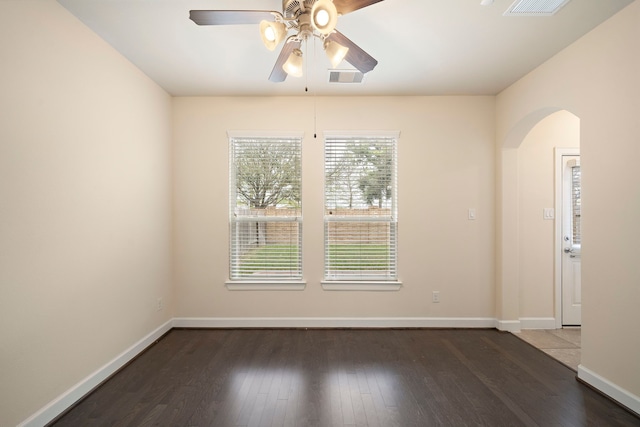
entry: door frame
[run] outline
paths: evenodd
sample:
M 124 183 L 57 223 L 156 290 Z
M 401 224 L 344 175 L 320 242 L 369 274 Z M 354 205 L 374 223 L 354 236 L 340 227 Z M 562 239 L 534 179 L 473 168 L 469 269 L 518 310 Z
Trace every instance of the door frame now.
M 580 148 L 560 148 L 556 147 L 554 150 L 555 162 L 555 174 L 554 178 L 555 188 L 555 221 L 554 244 L 554 277 L 555 299 L 555 319 L 556 329 L 560 329 L 563 327 L 562 322 L 562 271 L 563 235 L 562 231 L 563 219 L 563 176 L 564 172 L 563 161 L 563 156 L 570 155 L 575 155 L 580 156 Z

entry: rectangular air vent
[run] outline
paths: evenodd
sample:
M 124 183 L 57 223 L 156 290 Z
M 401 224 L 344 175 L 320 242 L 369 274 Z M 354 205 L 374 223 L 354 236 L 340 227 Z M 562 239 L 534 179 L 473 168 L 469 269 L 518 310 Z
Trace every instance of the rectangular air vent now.
M 516 0 L 508 9 L 504 14 L 504 16 L 549 16 L 553 15 L 571 0 Z
M 357 70 L 329 70 L 329 83 L 362 83 L 364 76 L 364 74 Z

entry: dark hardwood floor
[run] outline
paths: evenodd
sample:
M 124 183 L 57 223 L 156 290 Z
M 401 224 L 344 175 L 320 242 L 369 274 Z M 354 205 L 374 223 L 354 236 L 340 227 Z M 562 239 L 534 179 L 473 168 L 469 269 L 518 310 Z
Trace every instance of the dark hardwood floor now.
M 576 380 L 573 371 L 514 336 L 493 330 L 174 330 L 51 425 L 58 426 L 382 426 L 640 426 L 640 419 Z

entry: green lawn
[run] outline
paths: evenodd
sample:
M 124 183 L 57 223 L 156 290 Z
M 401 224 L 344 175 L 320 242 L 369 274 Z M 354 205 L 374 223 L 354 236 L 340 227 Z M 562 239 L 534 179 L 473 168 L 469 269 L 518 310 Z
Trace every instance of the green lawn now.
M 385 270 L 389 269 L 390 263 L 390 247 L 386 245 L 376 245 L 370 244 L 368 245 L 330 245 L 326 257 L 331 270 L 341 270 L 345 271 L 354 270 Z
M 297 261 L 298 257 L 298 250 L 296 246 L 290 245 L 264 245 L 248 252 L 243 258 L 241 262 L 241 268 L 245 273 L 249 273 L 257 271 L 289 271 L 298 269 Z
M 332 245 L 328 247 L 327 259 L 331 270 L 355 271 L 360 270 L 387 270 L 390 266 L 390 247 L 385 245 Z M 260 271 L 271 272 L 296 270 L 298 257 L 297 247 L 289 245 L 265 245 L 250 251 L 242 259 L 240 269 L 245 275 Z M 350 260 L 345 262 L 345 258 Z

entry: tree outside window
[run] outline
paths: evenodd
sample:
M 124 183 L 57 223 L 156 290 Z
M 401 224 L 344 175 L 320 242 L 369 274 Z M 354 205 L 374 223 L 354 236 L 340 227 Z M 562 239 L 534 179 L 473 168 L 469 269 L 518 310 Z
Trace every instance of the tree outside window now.
M 397 228 L 396 201 L 396 150 L 397 138 L 375 137 L 344 137 L 331 135 L 325 139 L 325 280 L 395 280 Z
M 230 179 L 231 265 L 231 279 L 256 279 L 301 278 L 301 159 L 301 138 L 236 138 L 231 139 Z

